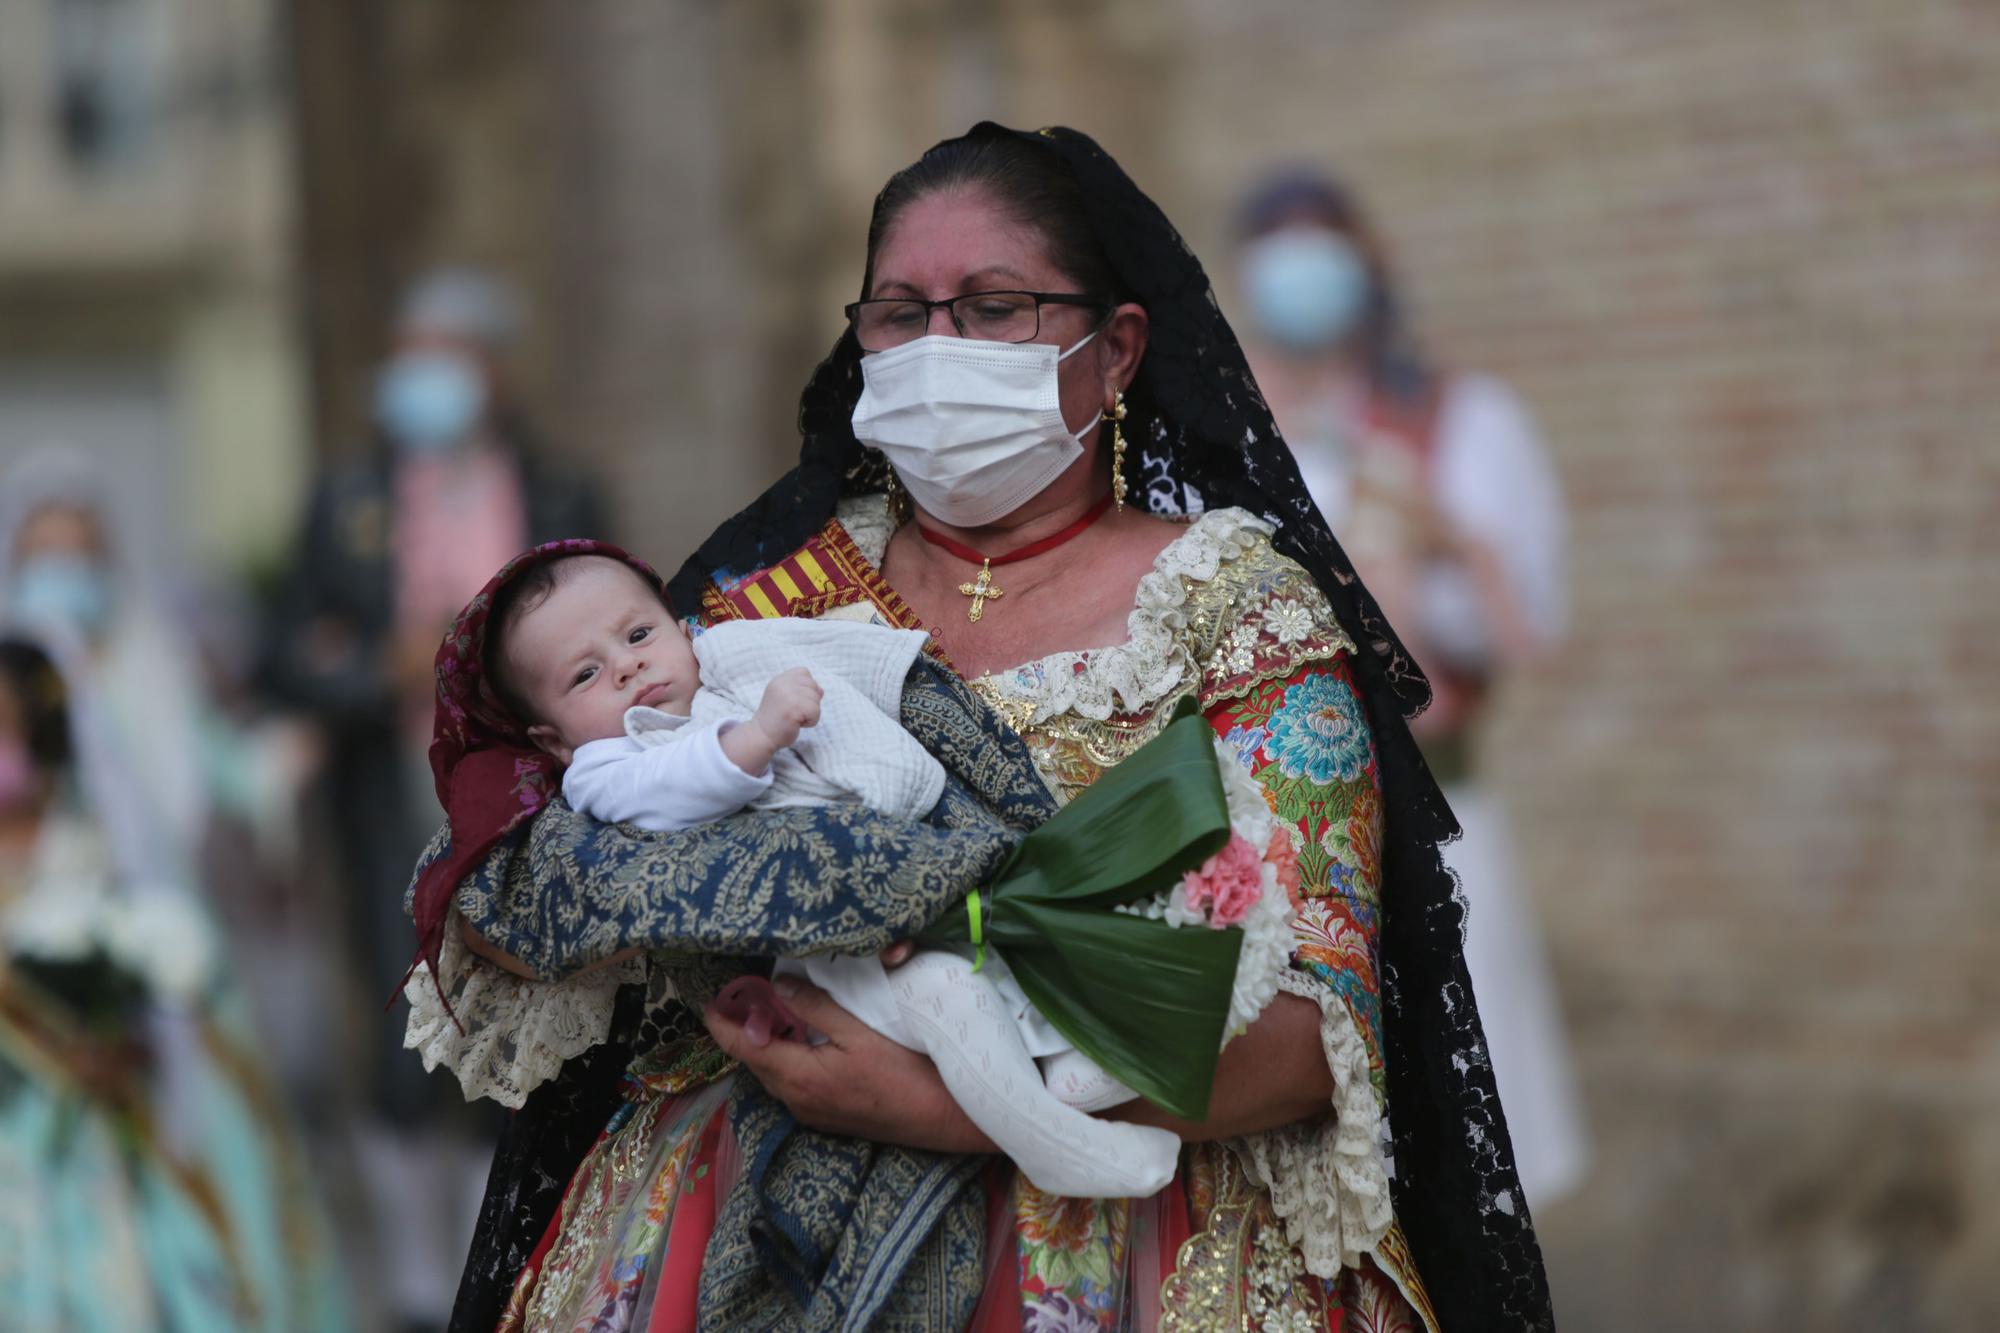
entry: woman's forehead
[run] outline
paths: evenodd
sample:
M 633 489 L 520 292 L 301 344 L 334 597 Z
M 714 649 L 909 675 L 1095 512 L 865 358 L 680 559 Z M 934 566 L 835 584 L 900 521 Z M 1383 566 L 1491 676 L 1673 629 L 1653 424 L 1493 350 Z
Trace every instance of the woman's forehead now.
M 1014 288 L 1055 291 L 1061 279 L 1050 259 L 1045 239 L 1037 230 L 1007 215 L 984 190 L 949 190 L 926 195 L 908 204 L 881 240 L 874 258 L 871 295 L 922 295 L 935 299 L 975 290 Z

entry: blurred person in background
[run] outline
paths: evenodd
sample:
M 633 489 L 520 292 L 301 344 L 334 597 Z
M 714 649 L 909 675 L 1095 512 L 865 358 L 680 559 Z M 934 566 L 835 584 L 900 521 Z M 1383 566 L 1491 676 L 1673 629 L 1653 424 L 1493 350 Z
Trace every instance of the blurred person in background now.
M 330 1333 L 347 1328 L 346 1295 L 319 1204 L 247 1030 L 247 1015 L 227 952 L 170 850 L 148 840 L 145 824 L 129 818 L 132 792 L 87 664 L 14 630 L 0 629 L 0 1307 L 10 1328 L 105 1330 L 164 1329 Z
M 155 836 L 171 840 L 179 857 L 191 862 L 198 853 L 211 816 L 214 785 L 208 779 L 204 689 L 196 650 L 166 607 L 166 588 L 146 573 L 145 563 L 120 550 L 115 509 L 102 469 L 81 449 L 53 445 L 28 452 L 0 478 L 0 610 L 7 618 L 74 646 L 89 671 L 131 781 L 142 794 L 146 817 L 156 822 Z
M 1534 1207 L 1572 1191 L 1587 1170 L 1587 1141 L 1553 984 L 1529 903 L 1517 888 L 1514 851 L 1504 811 L 1476 775 L 1477 727 L 1501 677 L 1555 645 L 1566 627 L 1565 513 L 1558 480 L 1528 412 L 1508 386 L 1487 375 L 1443 373 L 1420 356 L 1409 334 L 1382 240 L 1347 187 L 1310 172 L 1288 172 L 1269 179 L 1249 196 L 1242 213 L 1239 270 L 1254 374 L 1314 499 L 1432 684 L 1432 704 L 1411 725 L 1464 833 L 1443 851 L 1468 900 L 1466 953 L 1525 1192 Z
M 390 353 L 376 377 L 373 445 L 355 461 L 330 467 L 317 481 L 266 658 L 275 695 L 319 723 L 326 760 L 325 785 L 364 1010 L 371 1014 L 366 1095 L 371 1107 L 358 1147 L 392 1316 L 415 1328 L 443 1321 L 484 1173 L 485 1152 L 448 1082 L 430 1080 L 402 1050 L 402 1015 L 378 1012 L 409 966 L 402 890 L 439 814 L 427 765 L 437 645 L 455 613 L 512 555 L 550 539 L 603 533 L 599 496 L 578 468 L 540 448 L 505 374 L 505 358 L 521 327 L 520 301 L 506 285 L 480 271 L 447 267 L 421 277 L 403 299 Z
M 285 1086 L 304 1095 L 320 1086 L 315 1022 L 299 1022 L 303 1010 L 325 1004 L 324 989 L 309 982 L 317 952 L 305 931 L 272 931 L 296 917 L 298 854 L 295 819 L 300 791 L 315 760 L 306 729 L 270 717 L 241 687 L 256 654 L 244 636 L 230 634 L 229 599 L 222 588 L 174 587 L 125 546 L 114 490 L 94 457 L 79 447 L 48 446 L 27 454 L 0 477 L 0 613 L 72 648 L 76 667 L 90 677 L 127 794 L 118 817 L 145 825 L 147 839 L 184 867 L 226 929 L 239 938 L 264 1033 L 288 1059 Z M 288 1025 L 268 1021 L 281 1012 L 295 1016 Z M 310 1095 L 294 1098 L 310 1109 Z

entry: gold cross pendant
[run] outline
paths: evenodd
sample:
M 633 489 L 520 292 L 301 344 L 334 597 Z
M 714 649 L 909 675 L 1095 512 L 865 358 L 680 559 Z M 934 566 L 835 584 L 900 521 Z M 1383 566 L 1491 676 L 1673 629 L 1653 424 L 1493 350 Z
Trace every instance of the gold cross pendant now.
M 957 591 L 973 599 L 967 616 L 970 623 L 981 620 L 985 601 L 1003 597 L 1005 592 L 992 584 L 990 569 L 990 561 L 983 564 L 975 581 L 961 584 Z

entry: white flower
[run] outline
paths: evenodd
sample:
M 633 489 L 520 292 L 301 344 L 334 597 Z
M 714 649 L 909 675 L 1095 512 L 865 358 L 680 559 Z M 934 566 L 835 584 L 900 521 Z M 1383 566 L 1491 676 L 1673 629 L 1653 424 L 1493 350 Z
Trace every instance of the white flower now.
M 4 933 L 11 953 L 54 961 L 68 961 L 86 958 L 100 945 L 104 914 L 102 895 L 85 885 L 44 886 L 15 903 L 4 915 Z
M 1283 1309 L 1273 1310 L 1263 1321 L 1261 1333 L 1312 1333 L 1319 1325 L 1300 1308 L 1288 1307 Z
M 1219 736 L 1215 741 L 1215 750 L 1232 829 L 1260 850 L 1267 846 L 1275 819 L 1265 801 L 1262 788 L 1257 780 L 1237 759 L 1233 748 Z
M 215 942 L 201 911 L 174 890 L 155 887 L 138 891 L 125 901 L 110 924 L 105 944 L 115 961 L 147 982 L 149 989 L 161 1000 L 183 1004 L 197 998 L 215 967 Z
M 1251 671 L 1256 665 L 1256 651 L 1259 646 L 1260 632 L 1256 625 L 1249 623 L 1241 623 L 1236 626 L 1220 646 L 1220 657 L 1226 671 L 1239 675 Z
M 1243 922 L 1244 941 L 1238 964 L 1227 1030 L 1233 1034 L 1247 1028 L 1263 1011 L 1279 991 L 1279 977 L 1290 962 L 1293 908 L 1278 881 L 1275 866 L 1263 865 L 1263 894 Z
M 1185 881 L 1179 883 L 1166 895 L 1161 916 L 1171 925 L 1177 928 L 1190 925 L 1206 927 L 1208 923 L 1206 911 L 1190 907 L 1186 901 Z
M 1261 866 L 1263 893 L 1243 922 L 1244 942 L 1238 962 L 1230 1014 L 1224 1030 L 1230 1036 L 1238 1035 L 1261 1014 L 1278 992 L 1278 978 L 1289 964 L 1292 947 L 1292 906 L 1271 864 Z M 1238 762 L 1230 745 L 1217 737 L 1215 749 L 1232 830 L 1260 850 L 1266 847 L 1279 822 L 1266 803 L 1261 784 Z
M 1224 1027 L 1224 1043 L 1241 1034 L 1263 1011 L 1279 991 L 1279 978 L 1291 959 L 1293 908 L 1271 863 L 1261 865 L 1262 894 L 1241 923 L 1243 941 L 1233 985 L 1230 1011 Z M 1215 751 L 1232 831 L 1260 850 L 1267 846 L 1278 821 L 1264 800 L 1262 786 L 1237 762 L 1234 749 L 1219 737 L 1215 739 Z M 1167 922 L 1171 927 L 1210 926 L 1206 911 L 1188 907 L 1184 883 L 1177 882 L 1171 889 L 1136 903 L 1118 905 L 1113 910 Z
M 1310 611 L 1295 599 L 1283 598 L 1274 601 L 1265 611 L 1264 622 L 1266 630 L 1282 644 L 1290 644 L 1303 640 L 1311 633 L 1313 622 Z

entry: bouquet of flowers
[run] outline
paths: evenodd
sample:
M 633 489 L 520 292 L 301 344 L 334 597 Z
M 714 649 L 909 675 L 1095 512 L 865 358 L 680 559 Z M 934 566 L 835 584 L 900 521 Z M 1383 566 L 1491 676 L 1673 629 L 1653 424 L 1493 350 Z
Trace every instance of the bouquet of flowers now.
M 1113 910 L 1163 921 L 1174 928 L 1197 926 L 1215 930 L 1237 928 L 1243 932 L 1224 1041 L 1242 1034 L 1277 994 L 1281 972 L 1289 965 L 1300 881 L 1296 852 L 1284 825 L 1272 813 L 1262 789 L 1237 760 L 1232 748 L 1218 739 L 1214 742 L 1232 833 L 1222 848 L 1185 874 L 1171 890 Z
M 94 838 L 63 826 L 47 834 L 29 890 L 0 913 L 0 999 L 12 1027 L 104 1108 L 135 1117 L 125 1127 L 143 1142 L 150 1137 L 146 1092 L 153 1062 L 149 1016 L 159 1008 L 176 1009 L 194 1004 L 213 978 L 217 957 L 214 937 L 200 908 L 170 884 L 120 885 L 100 859 Z M 58 1124 L 57 1150 L 75 1123 L 67 1110 Z
M 1263 798 L 1261 789 L 1188 702 L 1165 731 L 1105 774 L 1022 842 L 990 887 L 948 911 L 918 936 L 924 942 L 995 949 L 1043 1016 L 1076 1047 L 1114 1077 L 1178 1117 L 1205 1119 L 1219 1050 L 1269 1005 L 1288 960 L 1298 871 L 1290 840 Z
M 0 937 L 13 973 L 62 1005 L 87 1032 L 105 1037 L 122 1034 L 148 1002 L 183 1005 L 196 999 L 212 973 L 215 945 L 199 910 L 171 889 L 115 894 L 100 873 L 46 874 L 0 917 Z

